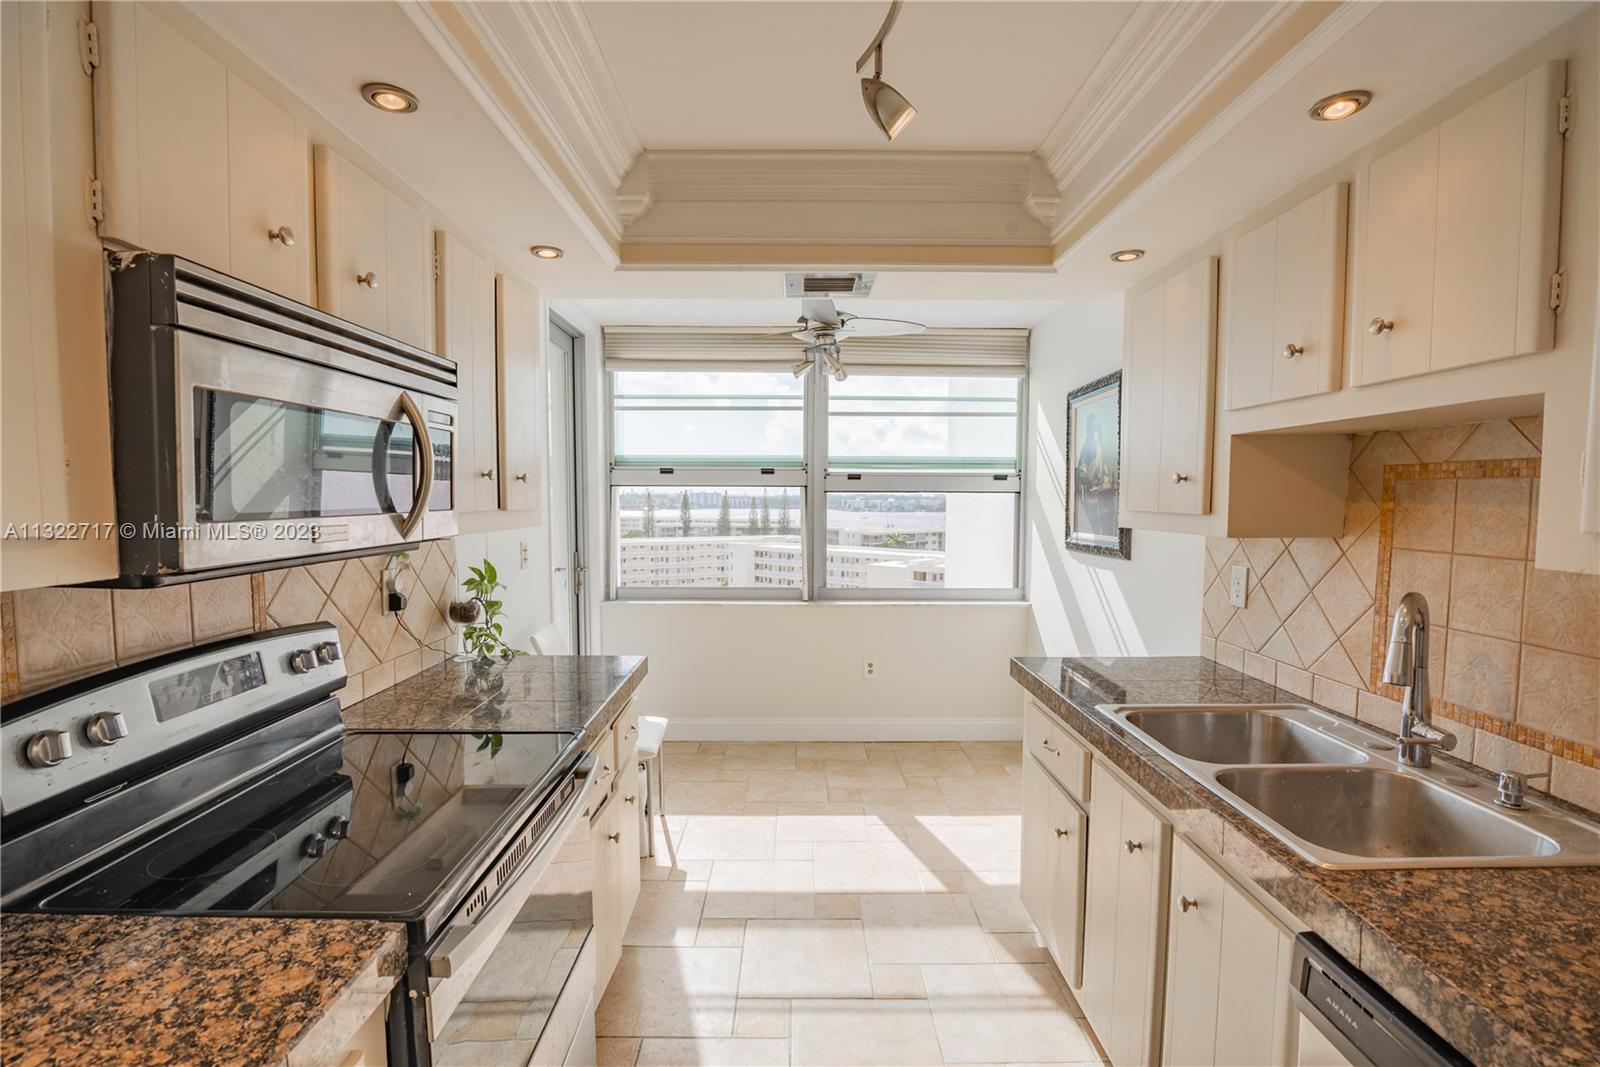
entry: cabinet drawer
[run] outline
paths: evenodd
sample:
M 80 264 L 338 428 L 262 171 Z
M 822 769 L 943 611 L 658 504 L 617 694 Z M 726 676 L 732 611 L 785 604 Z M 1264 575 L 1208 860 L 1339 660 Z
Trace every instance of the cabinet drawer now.
M 1089 753 L 1051 713 L 1036 703 L 1030 701 L 1025 714 L 1024 730 L 1026 751 L 1036 757 L 1079 803 L 1087 803 L 1089 792 Z
M 616 735 L 614 726 L 609 726 L 592 751 L 595 759 L 594 776 L 594 800 L 590 812 L 591 818 L 599 811 L 618 780 L 617 765 Z
M 625 771 L 636 762 L 636 750 L 638 735 L 638 713 L 630 702 L 619 715 L 612 727 L 615 737 L 616 766 L 620 772 Z

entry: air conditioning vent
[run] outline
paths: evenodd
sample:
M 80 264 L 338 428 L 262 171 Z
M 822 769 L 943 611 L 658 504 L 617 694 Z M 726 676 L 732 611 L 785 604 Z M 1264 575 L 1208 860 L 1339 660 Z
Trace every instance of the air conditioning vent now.
M 861 272 L 837 273 L 819 273 L 787 272 L 785 276 L 786 295 L 790 297 L 825 296 L 853 296 L 864 297 L 870 295 L 876 274 Z

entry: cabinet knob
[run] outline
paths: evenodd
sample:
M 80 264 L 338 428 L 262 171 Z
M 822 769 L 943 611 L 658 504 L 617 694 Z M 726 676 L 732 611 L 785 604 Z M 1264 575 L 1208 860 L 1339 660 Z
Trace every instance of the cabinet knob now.
M 479 472 L 479 477 L 486 480 L 492 480 L 494 477 L 494 468 L 489 468 Z
M 636 800 L 636 796 L 630 795 L 625 798 L 625 802 L 629 804 L 634 804 Z
M 1128 853 L 1131 854 L 1137 851 L 1141 851 L 1144 847 L 1142 842 L 1131 840 L 1125 841 L 1125 846 Z
M 1379 336 L 1392 331 L 1395 327 L 1395 323 L 1380 316 L 1372 319 L 1367 328 L 1370 335 Z
M 525 473 L 518 473 L 515 477 L 516 481 L 524 483 L 528 482 L 528 475 Z
M 620 842 L 620 833 L 611 833 L 606 836 L 608 840 L 614 843 Z
M 1189 480 L 1189 476 L 1181 473 L 1174 473 L 1172 477 L 1173 484 L 1178 485 L 1186 482 Z
M 278 243 L 285 247 L 293 247 L 296 242 L 293 230 L 288 225 L 281 225 L 274 229 L 267 231 L 269 241 Z
M 1283 355 L 1285 359 L 1291 359 L 1296 356 L 1304 354 L 1305 348 L 1291 342 L 1286 344 L 1283 350 Z
M 1068 836 L 1070 831 L 1066 828 L 1058 828 L 1054 828 L 1055 837 L 1060 838 Z
M 1200 906 L 1200 901 L 1184 896 L 1180 896 L 1179 901 L 1181 912 L 1186 913 Z
M 376 273 L 369 271 L 362 274 L 358 274 L 355 279 L 357 283 L 370 289 L 376 289 L 378 284 Z

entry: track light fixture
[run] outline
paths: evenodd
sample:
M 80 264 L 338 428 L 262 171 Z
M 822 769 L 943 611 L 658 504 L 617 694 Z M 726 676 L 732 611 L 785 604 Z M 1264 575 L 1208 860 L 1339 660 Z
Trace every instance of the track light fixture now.
M 892 0 L 890 8 L 880 29 L 857 61 L 855 70 L 859 74 L 869 59 L 874 60 L 874 74 L 860 81 L 864 102 L 869 114 L 888 140 L 892 141 L 916 116 L 916 110 L 904 96 L 882 79 L 883 49 L 886 37 L 897 19 L 903 0 Z

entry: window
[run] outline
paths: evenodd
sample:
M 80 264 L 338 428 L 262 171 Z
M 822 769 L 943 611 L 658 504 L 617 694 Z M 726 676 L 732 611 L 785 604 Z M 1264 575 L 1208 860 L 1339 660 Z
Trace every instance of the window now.
M 837 383 L 812 368 L 795 377 L 793 342 L 739 346 L 738 357 L 698 360 L 681 354 L 699 339 L 681 331 L 655 347 L 643 328 L 633 328 L 616 356 L 607 333 L 611 412 L 611 589 L 618 598 L 939 599 L 1019 597 L 1018 540 L 1021 498 L 1022 374 L 1026 335 L 1021 333 L 1010 359 L 963 366 L 947 356 L 922 367 L 900 357 L 853 361 L 846 347 L 847 380 Z M 719 357 L 733 345 L 726 334 L 713 334 Z M 893 339 L 914 357 L 918 336 Z

